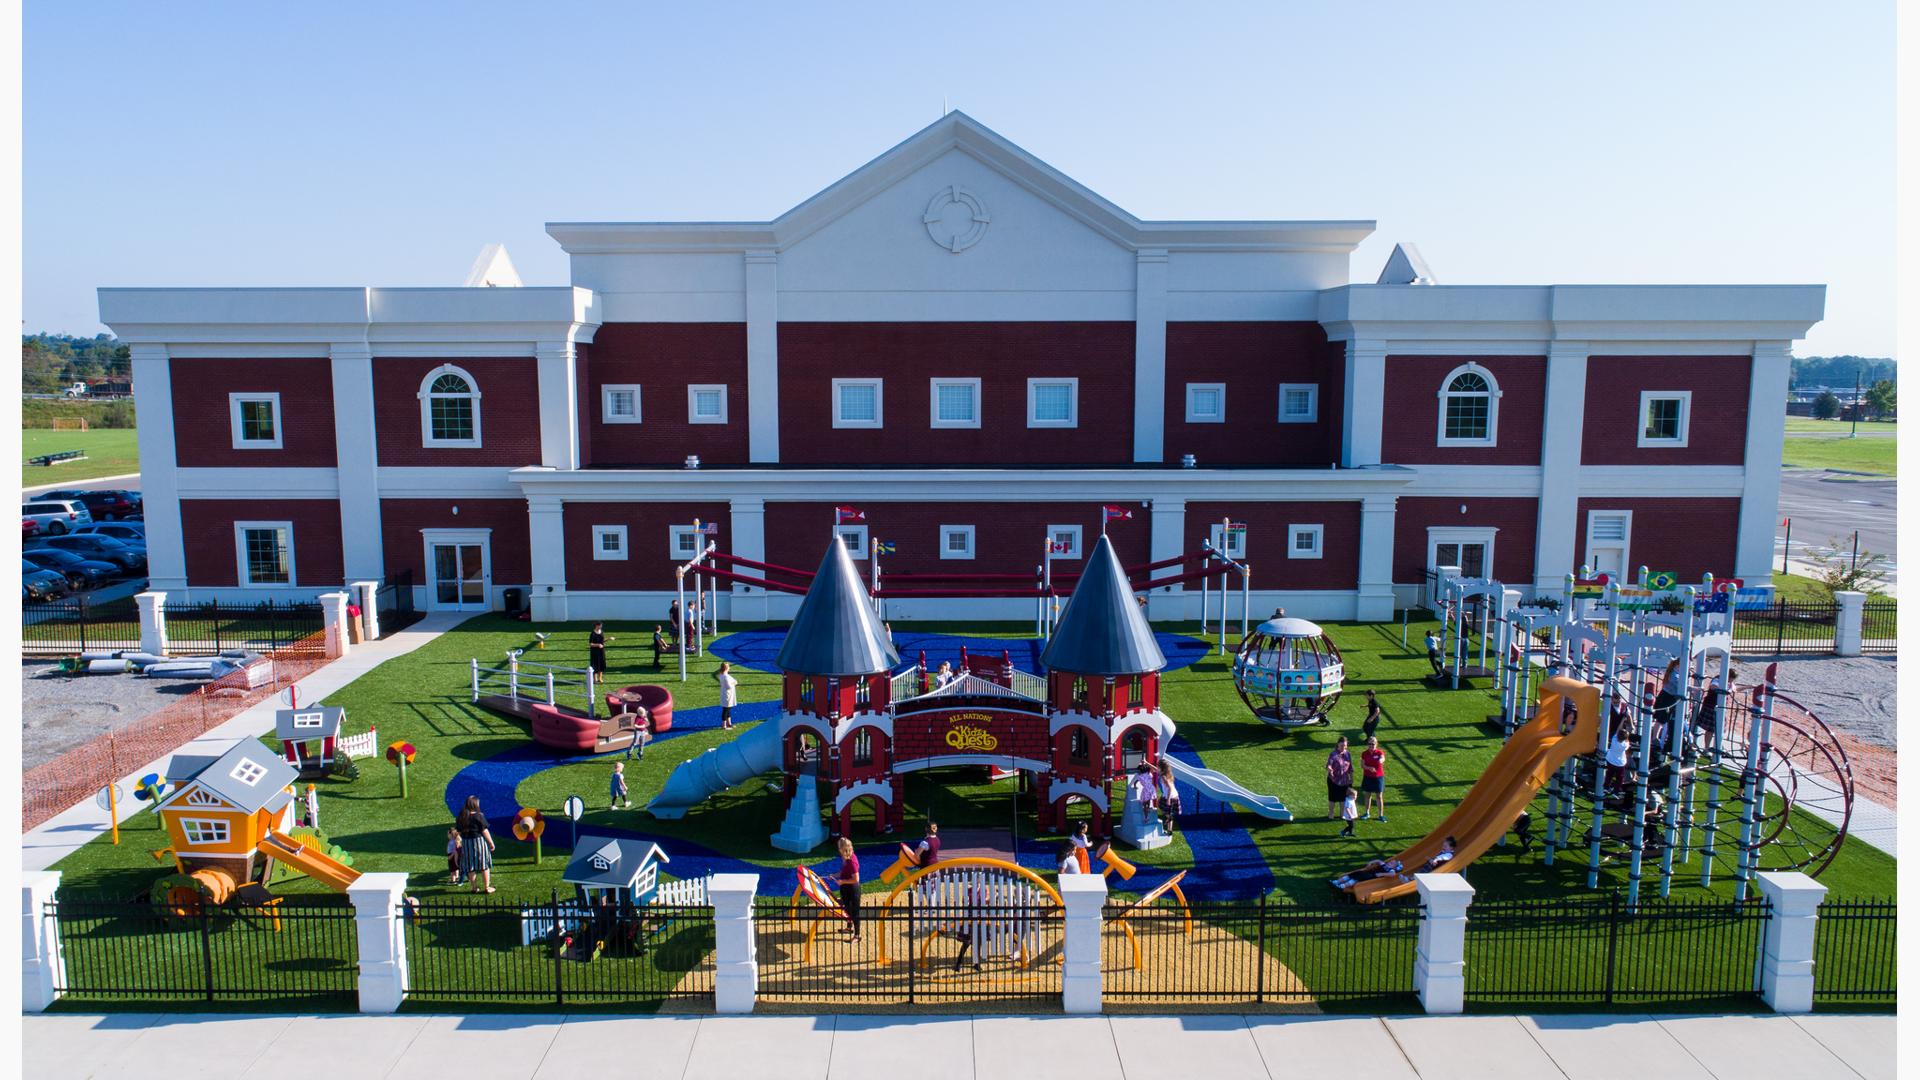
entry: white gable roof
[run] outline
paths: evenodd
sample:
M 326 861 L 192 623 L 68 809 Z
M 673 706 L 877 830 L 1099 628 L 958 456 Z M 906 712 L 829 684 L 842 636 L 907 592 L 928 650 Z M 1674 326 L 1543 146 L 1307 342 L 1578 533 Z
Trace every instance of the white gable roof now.
M 465 287 L 522 287 L 522 280 L 502 244 L 491 243 L 484 246 L 472 266 L 464 282 Z

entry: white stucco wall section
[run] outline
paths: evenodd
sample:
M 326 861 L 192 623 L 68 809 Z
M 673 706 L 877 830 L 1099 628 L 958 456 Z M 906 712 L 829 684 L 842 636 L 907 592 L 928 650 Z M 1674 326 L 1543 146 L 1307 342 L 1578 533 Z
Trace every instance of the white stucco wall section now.
M 170 354 L 162 344 L 133 343 L 129 345 L 133 392 L 139 408 L 149 419 L 137 428 L 149 563 L 149 588 L 154 591 L 172 592 L 186 589 L 183 530 L 180 511 L 171 389 Z
M 1754 344 L 1745 453 L 1746 469 L 1735 564 L 1736 575 L 1748 581 L 1770 582 L 1781 478 L 1779 467 L 1755 467 L 1781 461 L 1784 447 L 1784 407 L 1790 376 L 1790 341 L 1768 341 Z
M 1548 350 L 1543 427 L 1544 434 L 1539 486 L 1534 588 L 1545 590 L 1557 588 L 1568 568 L 1574 565 L 1581 478 L 1587 369 L 1589 347 L 1582 341 L 1555 341 Z
M 334 478 L 339 500 L 345 581 L 384 580 L 384 552 L 382 540 L 371 349 L 364 340 L 333 343 L 330 349 L 337 467 Z
M 779 459 L 779 426 L 778 325 L 780 311 L 778 254 L 765 249 L 746 252 L 744 256 L 744 293 L 747 336 L 749 460 L 755 463 L 776 463 Z
M 1135 262 L 1136 285 L 1134 319 L 1136 332 L 1134 370 L 1134 461 L 1140 463 L 1161 462 L 1164 454 L 1164 412 L 1166 385 L 1166 344 L 1168 256 L 1165 250 L 1138 251 Z

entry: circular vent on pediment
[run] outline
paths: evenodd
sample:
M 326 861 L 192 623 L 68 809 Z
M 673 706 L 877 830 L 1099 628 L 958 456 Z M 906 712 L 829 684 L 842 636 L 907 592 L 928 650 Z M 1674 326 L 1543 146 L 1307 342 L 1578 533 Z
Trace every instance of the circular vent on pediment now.
M 978 243 L 983 238 L 990 221 L 986 207 L 975 194 L 957 186 L 949 186 L 936 193 L 930 201 L 922 220 L 929 236 L 935 243 L 953 253 L 959 253 Z

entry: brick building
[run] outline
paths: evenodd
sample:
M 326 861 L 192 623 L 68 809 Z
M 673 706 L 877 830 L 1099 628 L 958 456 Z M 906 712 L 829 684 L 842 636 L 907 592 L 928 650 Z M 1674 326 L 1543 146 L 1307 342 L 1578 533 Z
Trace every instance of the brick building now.
M 424 607 L 499 607 L 505 588 L 527 588 L 537 618 L 661 617 L 698 522 L 718 523 L 721 549 L 772 564 L 811 567 L 837 504 L 861 508 L 867 522 L 844 530 L 860 559 L 874 540 L 893 543 L 889 572 L 1031 572 L 1050 537 L 1070 563 L 1092 547 L 1103 503 L 1134 511 L 1110 532 L 1129 566 L 1192 550 L 1227 518 L 1243 523 L 1256 600 L 1308 618 L 1385 618 L 1432 564 L 1457 563 L 1513 583 L 1551 585 L 1578 563 L 1768 580 L 1791 343 L 1822 316 L 1822 286 L 1483 286 L 1434 284 L 1417 255 L 1399 248 L 1375 285 L 1349 281 L 1349 254 L 1373 229 L 1367 221 L 1141 221 L 962 114 L 953 112 L 771 222 L 551 224 L 546 231 L 571 255 L 573 284 L 556 288 L 101 289 L 101 317 L 132 349 L 153 588 L 179 594 L 306 595 L 409 572 Z M 970 598 L 897 601 L 891 618 L 1028 617 L 1028 600 Z M 798 598 L 735 585 L 721 600 L 726 618 L 790 617 Z M 1155 617 L 1197 614 L 1198 593 L 1171 587 L 1151 597 Z

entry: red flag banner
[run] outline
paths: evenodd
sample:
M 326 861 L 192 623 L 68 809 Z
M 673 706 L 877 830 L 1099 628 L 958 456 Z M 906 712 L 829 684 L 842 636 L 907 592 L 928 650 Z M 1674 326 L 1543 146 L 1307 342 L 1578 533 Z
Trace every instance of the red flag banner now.
M 866 523 L 866 517 L 863 511 L 849 506 L 836 506 L 835 510 L 836 516 L 836 524 Z
M 1104 520 L 1109 522 L 1119 520 L 1132 520 L 1133 514 L 1131 509 L 1113 505 L 1103 505 Z

